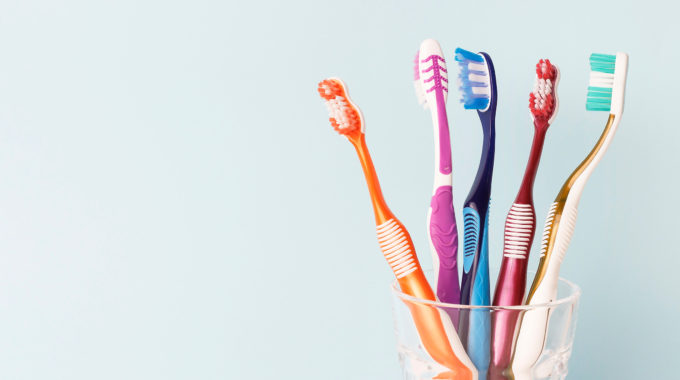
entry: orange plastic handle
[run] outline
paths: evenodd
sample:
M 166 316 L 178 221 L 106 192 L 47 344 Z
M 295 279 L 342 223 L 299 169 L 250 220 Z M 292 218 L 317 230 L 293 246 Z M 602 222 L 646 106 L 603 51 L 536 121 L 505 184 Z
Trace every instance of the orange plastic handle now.
M 424 274 L 415 254 L 415 247 L 406 229 L 390 211 L 384 199 L 372 161 L 366 145 L 363 132 L 356 135 L 348 137 L 355 147 L 361 163 L 367 182 L 375 215 L 376 224 L 379 226 L 391 219 L 397 222 L 403 231 L 416 262 L 416 270 L 398 280 L 401 289 L 404 293 L 417 298 L 434 301 L 436 298 Z M 434 306 L 405 301 L 410 311 L 420 338 L 426 350 L 433 359 L 452 371 L 435 377 L 441 379 L 472 380 L 472 371 L 463 364 L 455 354 L 450 345 L 439 311 Z

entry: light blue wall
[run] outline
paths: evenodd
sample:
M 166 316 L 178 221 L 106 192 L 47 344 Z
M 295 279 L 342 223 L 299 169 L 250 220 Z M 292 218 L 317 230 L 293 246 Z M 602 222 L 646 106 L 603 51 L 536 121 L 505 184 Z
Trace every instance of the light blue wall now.
M 392 277 L 375 241 L 373 218 L 361 172 L 351 145 L 332 131 L 315 87 L 326 75 L 344 77 L 367 119 L 367 137 L 389 205 L 410 230 L 425 266 L 430 264 L 424 221 L 431 191 L 433 146 L 429 115 L 416 104 L 412 86 L 412 58 L 422 38 L 439 39 L 451 66 L 455 46 L 490 52 L 498 75 L 497 153 L 491 221 L 491 259 L 499 262 L 504 218 L 519 185 L 532 133 L 527 106 L 536 60 L 547 56 L 562 69 L 560 114 L 549 132 L 534 194 L 540 223 L 564 179 L 592 147 L 604 126 L 606 115 L 584 111 L 590 52 L 631 54 L 625 114 L 615 141 L 585 189 L 574 239 L 562 273 L 583 287 L 582 306 L 570 379 L 674 378 L 678 339 L 677 204 L 674 194 L 678 184 L 677 62 L 678 10 L 659 1 L 468 2 L 262 1 L 258 2 L 122 0 L 117 2 L 4 0 L 0 5 L 0 379 L 399 379 L 388 287 Z M 480 150 L 481 132 L 474 112 L 463 112 L 453 91 L 449 104 L 454 154 L 454 196 L 458 213 L 473 178 Z

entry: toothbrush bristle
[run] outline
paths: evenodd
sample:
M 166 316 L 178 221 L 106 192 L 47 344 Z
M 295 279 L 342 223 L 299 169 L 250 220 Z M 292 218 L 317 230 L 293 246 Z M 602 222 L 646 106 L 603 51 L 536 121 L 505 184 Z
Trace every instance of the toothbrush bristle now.
M 422 100 L 425 108 L 438 107 L 437 102 L 443 97 L 444 104 L 447 100 L 448 96 L 448 73 L 445 61 L 441 47 L 437 41 L 433 39 L 426 39 L 421 44 L 418 53 L 418 60 L 416 63 L 418 69 L 419 85 L 420 89 L 418 91 L 422 93 Z
M 415 55 L 414 62 L 414 80 L 418 80 L 420 79 L 419 64 L 419 51 L 417 51 Z
M 425 91 L 422 85 L 420 77 L 419 60 L 419 52 L 416 53 L 414 60 L 414 88 L 417 99 L 419 104 L 423 106 L 427 110 L 428 106 L 426 98 Z
M 551 64 L 550 60 L 546 59 L 541 59 L 536 66 L 536 73 L 539 79 L 549 79 L 554 80 L 557 74 L 557 71 L 554 65 Z
M 616 55 L 600 54 L 593 53 L 590 57 L 590 64 L 591 68 L 589 86 L 587 96 L 586 109 L 590 111 L 610 111 L 612 102 L 612 94 L 614 85 L 616 60 Z
M 491 95 L 489 71 L 484 57 L 480 54 L 475 53 L 459 48 L 455 49 L 455 59 L 459 64 L 460 71 L 459 74 L 459 86 L 462 95 L 461 100 L 465 109 L 469 109 L 486 110 L 489 105 Z
M 352 103 L 347 94 L 346 88 L 341 81 L 334 79 L 325 79 L 318 84 L 318 91 L 320 95 L 325 101 L 330 116 L 329 120 L 333 128 L 339 133 L 345 135 L 362 129 L 362 121 L 359 109 Z
M 546 59 L 541 59 L 536 66 L 536 75 L 534 87 L 529 100 L 529 108 L 535 119 L 546 121 L 550 119 L 556 110 L 556 99 L 555 88 L 558 72 L 557 68 Z

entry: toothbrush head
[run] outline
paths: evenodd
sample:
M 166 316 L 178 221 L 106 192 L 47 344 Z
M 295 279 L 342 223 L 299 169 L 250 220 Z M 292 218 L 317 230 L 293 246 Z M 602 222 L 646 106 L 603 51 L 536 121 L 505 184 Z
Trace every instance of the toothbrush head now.
M 420 84 L 420 91 L 425 102 L 425 107 L 434 107 L 436 110 L 438 98 L 445 103 L 448 95 L 448 73 L 445 60 L 439 43 L 433 39 L 426 39 L 421 43 L 415 64 L 417 72 L 416 74 Z
M 559 69 L 548 60 L 541 59 L 536 66 L 536 76 L 534 88 L 529 98 L 529 108 L 536 124 L 543 125 L 546 127 L 550 125 L 554 119 L 557 113 L 559 103 L 556 91 L 559 80 Z
M 459 48 L 455 49 L 455 59 L 459 64 L 460 71 L 459 76 L 459 82 L 460 90 L 462 95 L 461 100 L 465 109 L 475 109 L 482 112 L 489 110 L 491 95 L 491 76 L 489 67 L 489 63 L 484 55 L 475 53 Z
M 322 81 L 318 84 L 318 91 L 321 97 L 324 99 L 329 112 L 331 125 L 339 133 L 348 137 L 356 137 L 357 134 L 364 133 L 364 124 L 363 117 L 359 108 L 350 100 L 346 86 L 339 78 L 330 78 Z
M 628 58 L 627 54 L 623 53 L 617 53 L 616 55 L 600 54 L 593 53 L 590 57 L 591 72 L 587 96 L 586 109 L 590 111 L 608 111 L 612 114 L 620 116 L 623 110 L 624 97 Z
M 419 60 L 419 52 L 416 53 L 414 60 L 414 88 L 417 99 L 419 104 L 423 106 L 423 108 L 428 109 L 428 104 L 426 98 L 425 91 L 422 84 L 420 77 Z

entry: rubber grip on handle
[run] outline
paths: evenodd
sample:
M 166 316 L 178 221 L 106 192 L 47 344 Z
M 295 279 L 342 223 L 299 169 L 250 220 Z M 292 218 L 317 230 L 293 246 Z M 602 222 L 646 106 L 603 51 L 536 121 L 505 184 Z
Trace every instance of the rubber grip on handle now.
M 488 310 L 471 310 L 470 315 L 470 319 L 469 332 L 467 344 L 469 355 L 479 372 L 481 378 L 486 380 L 486 374 L 489 366 L 490 354 L 490 315 Z M 483 223 L 481 244 L 475 277 L 473 285 L 471 300 L 470 305 L 480 305 L 485 306 L 490 305 L 490 292 L 488 250 L 488 212 Z
M 467 207 L 463 208 L 464 222 L 463 262 L 463 272 L 461 284 L 460 304 L 469 305 L 471 301 L 475 272 L 478 248 L 479 244 L 480 222 L 480 218 L 478 213 L 473 207 Z M 469 324 L 470 312 L 460 313 L 458 332 L 462 343 L 467 347 L 467 343 L 469 330 Z
M 458 241 L 458 234 L 453 205 L 452 186 L 441 186 L 436 190 L 431 202 L 431 213 L 429 229 L 429 235 L 433 246 L 439 259 L 439 268 L 437 288 L 437 296 L 440 301 L 447 303 L 459 304 L 460 300 L 460 289 L 458 275 L 457 259 Z M 457 318 L 454 320 L 457 325 Z

